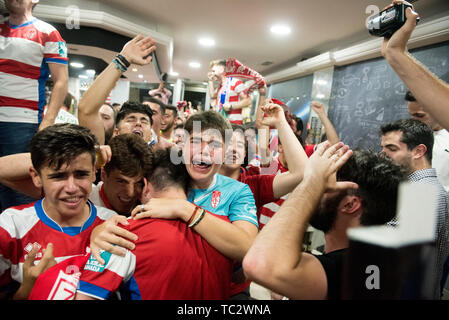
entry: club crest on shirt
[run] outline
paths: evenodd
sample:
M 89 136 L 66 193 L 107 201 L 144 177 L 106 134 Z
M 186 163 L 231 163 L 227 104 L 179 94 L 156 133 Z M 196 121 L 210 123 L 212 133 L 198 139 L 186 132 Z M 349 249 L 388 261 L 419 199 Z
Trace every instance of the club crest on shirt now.
M 213 191 L 212 195 L 211 204 L 212 208 L 214 208 L 215 209 L 218 205 L 220 201 L 221 196 L 221 192 L 219 191 Z

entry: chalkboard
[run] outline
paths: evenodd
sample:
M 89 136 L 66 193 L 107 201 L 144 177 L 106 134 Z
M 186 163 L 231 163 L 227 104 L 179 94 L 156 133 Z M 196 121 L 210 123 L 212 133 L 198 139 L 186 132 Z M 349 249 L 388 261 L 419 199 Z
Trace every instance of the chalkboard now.
M 310 105 L 313 81 L 313 74 L 302 77 L 274 84 L 269 88 L 268 97 L 280 100 L 288 106 L 293 114 L 301 118 L 305 127 L 309 119 Z M 303 130 L 302 138 L 305 139 L 306 135 L 306 130 Z
M 341 140 L 353 148 L 370 149 L 377 152 L 381 150 L 379 130 L 382 124 L 409 117 L 407 103 L 404 99 L 407 89 L 399 77 L 383 58 L 379 58 L 341 67 L 335 67 L 328 114 L 338 133 Z M 439 77 L 449 72 L 449 42 L 439 44 L 412 50 L 411 54 Z

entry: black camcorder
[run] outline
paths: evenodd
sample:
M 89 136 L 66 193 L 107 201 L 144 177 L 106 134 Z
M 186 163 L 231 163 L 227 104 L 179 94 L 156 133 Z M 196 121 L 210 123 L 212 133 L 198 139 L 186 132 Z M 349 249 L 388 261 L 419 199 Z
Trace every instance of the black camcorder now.
M 397 4 L 393 6 L 386 9 L 375 15 L 370 18 L 367 24 L 368 29 L 370 34 L 374 36 L 389 38 L 399 29 L 405 24 L 406 20 L 406 8 L 412 8 L 412 6 L 407 4 Z M 418 23 L 420 19 L 418 17 L 417 22 Z

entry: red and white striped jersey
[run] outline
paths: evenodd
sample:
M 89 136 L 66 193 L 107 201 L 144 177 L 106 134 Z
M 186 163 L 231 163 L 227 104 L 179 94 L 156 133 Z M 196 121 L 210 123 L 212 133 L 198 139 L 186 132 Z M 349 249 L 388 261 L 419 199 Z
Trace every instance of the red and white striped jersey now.
M 8 19 L 0 25 L 0 122 L 41 123 L 44 108 L 46 104 L 45 85 L 50 73 L 48 63 L 68 64 L 66 44 L 57 30 L 49 24 L 38 19 L 34 19 L 18 26 L 10 24 Z
M 231 77 L 227 79 L 226 83 L 222 84 L 218 90 L 217 95 L 219 109 L 220 111 L 225 103 L 235 103 L 239 101 L 239 97 L 241 92 L 246 88 L 243 82 L 237 78 Z M 228 119 L 231 123 L 240 124 L 240 126 L 243 122 L 242 113 L 242 109 L 232 109 L 228 114 Z
M 0 291 L 13 281 L 22 282 L 23 266 L 27 253 L 31 251 L 33 244 L 37 243 L 40 248 L 35 261 L 38 262 L 43 256 L 42 250 L 46 248 L 49 242 L 53 244 L 53 255 L 58 263 L 72 257 L 83 256 L 89 251 L 88 247 L 92 230 L 98 225 L 116 213 L 106 208 L 96 207 L 89 201 L 90 211 L 90 216 L 81 227 L 61 227 L 45 213 L 42 204 L 43 199 L 27 205 L 9 208 L 0 215 Z

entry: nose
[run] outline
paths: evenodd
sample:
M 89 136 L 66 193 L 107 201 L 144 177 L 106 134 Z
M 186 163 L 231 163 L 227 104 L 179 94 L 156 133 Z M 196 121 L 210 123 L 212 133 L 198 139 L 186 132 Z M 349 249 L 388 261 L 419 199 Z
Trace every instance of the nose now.
M 73 175 L 70 175 L 67 179 L 65 185 L 65 191 L 68 193 L 73 193 L 77 192 L 78 188 L 76 181 Z

